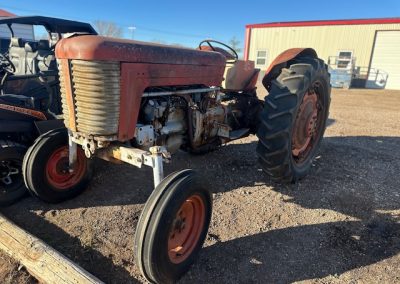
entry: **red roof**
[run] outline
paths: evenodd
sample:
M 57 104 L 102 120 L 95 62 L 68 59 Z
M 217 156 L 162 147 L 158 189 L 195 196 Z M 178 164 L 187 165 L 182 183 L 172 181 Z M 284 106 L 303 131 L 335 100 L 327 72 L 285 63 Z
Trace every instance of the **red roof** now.
M 12 17 L 16 16 L 16 15 L 5 10 L 1 9 L 0 10 L 0 17 Z
M 380 24 L 387 24 L 400 23 L 400 18 L 377 18 L 373 19 L 358 19 L 336 20 L 327 20 L 305 21 L 283 22 L 276 22 L 256 24 L 250 24 L 246 25 L 246 28 L 257 28 L 280 27 L 289 27 L 312 26 L 316 26 L 339 25 L 357 25 Z

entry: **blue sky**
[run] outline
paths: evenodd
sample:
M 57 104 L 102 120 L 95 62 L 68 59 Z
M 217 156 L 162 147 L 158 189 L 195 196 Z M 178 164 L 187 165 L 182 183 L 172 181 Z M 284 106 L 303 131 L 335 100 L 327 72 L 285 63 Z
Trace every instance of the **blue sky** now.
M 105 20 L 114 22 L 123 28 L 126 37 L 130 37 L 129 25 L 137 27 L 134 34 L 135 39 L 147 41 L 159 40 L 168 43 L 178 43 L 194 47 L 202 38 L 212 38 L 226 42 L 235 35 L 240 41 L 243 47 L 245 24 L 284 21 L 315 20 L 359 18 L 400 17 L 400 0 L 378 1 L 374 0 L 354 1 L 349 0 L 317 1 L 313 0 L 293 1 L 285 0 L 265 1 L 215 1 L 208 0 L 194 1 L 153 1 L 149 0 L 133 1 L 122 0 L 110 1 L 99 0 L 95 1 L 83 0 L 1 0 L 0 9 L 4 9 L 19 15 L 39 15 L 59 17 L 90 22 L 97 20 Z

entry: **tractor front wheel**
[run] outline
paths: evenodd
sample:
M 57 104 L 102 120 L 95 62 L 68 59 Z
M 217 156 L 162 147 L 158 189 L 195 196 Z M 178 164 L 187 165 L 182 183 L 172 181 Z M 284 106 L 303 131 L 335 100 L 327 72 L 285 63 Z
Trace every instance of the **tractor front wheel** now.
M 70 172 L 69 165 L 68 134 L 66 129 L 55 129 L 44 134 L 38 137 L 34 144 L 30 147 L 25 156 L 22 167 L 25 183 L 28 188 L 34 195 L 47 202 L 51 203 L 55 203 L 70 199 L 81 193 L 88 185 L 91 179 L 92 173 L 92 161 L 86 158 L 82 149 L 78 146 L 77 157 L 77 161 L 74 168 Z
M 208 189 L 192 170 L 184 170 L 170 175 L 163 180 L 152 193 L 143 210 L 138 223 L 135 239 L 135 258 L 141 273 L 152 283 L 174 283 L 188 270 L 195 260 L 205 240 L 210 222 L 212 210 L 212 202 L 211 195 Z
M 304 177 L 310 169 L 324 133 L 329 112 L 330 100 L 330 76 L 324 63 L 321 59 L 310 57 L 300 57 L 289 62 L 287 68 L 283 68 L 279 76 L 271 82 L 271 87 L 269 93 L 265 99 L 265 106 L 261 116 L 261 121 L 257 135 L 260 140 L 256 149 L 262 169 L 275 180 L 286 182 L 294 182 Z

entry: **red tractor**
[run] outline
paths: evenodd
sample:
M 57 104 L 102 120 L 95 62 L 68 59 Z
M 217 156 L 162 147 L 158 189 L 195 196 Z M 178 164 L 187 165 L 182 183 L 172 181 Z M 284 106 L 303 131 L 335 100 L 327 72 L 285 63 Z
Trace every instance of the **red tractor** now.
M 58 202 L 78 194 L 86 187 L 90 174 L 90 159 L 97 157 L 113 162 L 125 162 L 140 168 L 144 165 L 152 167 L 155 189 L 146 204 L 139 220 L 135 242 L 136 261 L 142 273 L 150 282 L 165 283 L 176 281 L 187 271 L 201 248 L 206 236 L 211 217 L 212 201 L 208 186 L 191 170 L 183 170 L 163 177 L 163 161 L 169 161 L 171 153 L 182 150 L 194 153 L 206 153 L 225 143 L 253 134 L 258 136 L 257 156 L 264 171 L 274 179 L 286 182 L 296 181 L 307 174 L 324 133 L 330 105 L 330 89 L 328 68 L 313 49 L 290 49 L 278 56 L 266 72 L 263 83 L 269 93 L 264 101 L 258 99 L 255 88 L 260 69 L 254 69 L 254 62 L 240 60 L 233 48 L 212 40 L 202 41 L 197 50 L 91 35 L 76 34 L 59 42 L 56 49 L 61 89 L 65 130 L 54 130 L 40 136 L 25 156 L 23 170 L 26 185 L 38 197 L 49 202 Z

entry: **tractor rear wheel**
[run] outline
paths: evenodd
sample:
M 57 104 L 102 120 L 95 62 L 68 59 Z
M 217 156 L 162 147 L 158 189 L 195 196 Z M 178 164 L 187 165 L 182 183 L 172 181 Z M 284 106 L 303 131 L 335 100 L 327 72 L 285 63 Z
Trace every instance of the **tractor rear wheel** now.
M 49 203 L 55 203 L 70 199 L 76 196 L 86 189 L 92 177 L 92 161 L 86 158 L 82 149 L 78 146 L 76 165 L 72 172 L 69 169 L 68 134 L 66 128 L 52 130 L 38 137 L 34 144 L 28 150 L 24 158 L 22 168 L 25 184 L 32 194 Z
M 207 186 L 195 174 L 192 170 L 184 170 L 172 174 L 165 178 L 155 189 L 146 203 L 138 222 L 135 239 L 135 258 L 141 272 L 150 283 L 175 283 L 190 267 L 196 259 L 206 237 L 212 213 L 212 198 Z
M 265 172 L 275 180 L 286 182 L 294 182 L 304 177 L 310 169 L 318 149 L 324 133 L 329 112 L 330 100 L 330 76 L 327 70 L 327 66 L 321 59 L 310 57 L 300 57 L 289 62 L 287 68 L 283 68 L 279 76 L 271 82 L 271 87 L 269 93 L 265 99 L 265 106 L 260 118 L 261 122 L 257 134 L 259 141 L 257 148 L 257 152 L 261 166 Z

